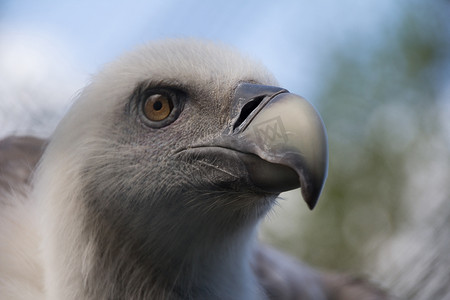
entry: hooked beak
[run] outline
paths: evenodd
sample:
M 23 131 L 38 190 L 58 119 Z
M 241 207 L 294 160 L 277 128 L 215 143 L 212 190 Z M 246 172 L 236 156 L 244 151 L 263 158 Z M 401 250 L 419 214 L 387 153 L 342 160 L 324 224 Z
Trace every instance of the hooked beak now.
M 311 104 L 303 98 L 280 88 L 246 83 L 240 83 L 236 89 L 231 114 L 231 123 L 224 133 L 226 146 L 240 152 L 254 154 L 262 160 L 249 159 L 248 155 L 240 156 L 248 171 L 252 182 L 261 189 L 271 192 L 281 192 L 301 187 L 302 195 L 310 209 L 314 208 L 320 195 L 326 179 L 328 166 L 328 151 L 326 131 L 320 116 Z

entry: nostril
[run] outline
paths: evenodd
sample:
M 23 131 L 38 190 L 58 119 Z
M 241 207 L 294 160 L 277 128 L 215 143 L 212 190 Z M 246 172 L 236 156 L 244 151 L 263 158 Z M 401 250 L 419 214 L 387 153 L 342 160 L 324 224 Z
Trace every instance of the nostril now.
M 240 114 L 233 127 L 233 131 L 243 123 L 253 111 L 257 108 L 264 98 L 266 96 L 261 96 L 253 99 L 244 105 L 241 110 Z

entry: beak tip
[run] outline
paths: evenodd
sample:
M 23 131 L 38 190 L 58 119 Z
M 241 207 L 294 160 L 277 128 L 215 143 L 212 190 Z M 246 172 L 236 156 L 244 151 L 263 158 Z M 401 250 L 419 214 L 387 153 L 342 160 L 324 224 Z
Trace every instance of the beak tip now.
M 312 211 L 315 207 L 317 202 L 315 201 L 311 201 L 313 202 L 307 202 L 308 206 L 308 208 Z
M 320 194 L 319 192 L 319 195 L 312 195 L 307 192 L 305 188 L 304 190 L 302 187 L 302 194 L 303 198 L 307 205 L 310 210 L 313 210 L 315 207 L 318 201 Z
M 319 178 L 316 178 L 316 180 L 312 180 L 312 178 L 309 178 L 301 175 L 300 178 L 300 183 L 302 196 L 304 200 L 308 206 L 310 210 L 314 209 L 321 195 L 325 181 L 326 175 Z

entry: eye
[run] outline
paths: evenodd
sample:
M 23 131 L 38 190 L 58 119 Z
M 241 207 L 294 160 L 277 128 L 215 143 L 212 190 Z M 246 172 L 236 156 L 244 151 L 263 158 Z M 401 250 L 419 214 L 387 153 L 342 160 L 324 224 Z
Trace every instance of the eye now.
M 155 94 L 148 97 L 144 104 L 143 111 L 144 115 L 151 121 L 161 121 L 167 118 L 170 114 L 173 109 L 173 103 L 171 99 L 164 95 L 160 94 Z
M 139 95 L 139 115 L 143 123 L 152 128 L 161 128 L 168 125 L 177 119 L 183 108 L 184 100 L 183 102 L 184 93 L 178 90 L 170 88 L 157 88 L 144 91 Z

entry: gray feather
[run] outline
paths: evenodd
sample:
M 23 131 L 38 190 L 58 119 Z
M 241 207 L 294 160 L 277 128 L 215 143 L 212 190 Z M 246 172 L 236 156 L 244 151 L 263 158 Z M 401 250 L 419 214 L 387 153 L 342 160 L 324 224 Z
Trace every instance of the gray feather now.
M 260 245 L 256 242 L 257 225 L 273 204 L 278 194 L 265 192 L 251 185 L 243 172 L 242 162 L 231 159 L 225 162 L 218 158 L 202 159 L 182 152 L 200 143 L 214 143 L 231 124 L 229 115 L 236 86 L 241 82 L 274 86 L 277 82 L 265 68 L 227 48 L 209 43 L 187 40 L 172 40 L 146 46 L 112 63 L 96 76 L 61 122 L 42 156 L 45 142 L 34 138 L 8 138 L 0 143 L 0 200 L 13 202 L 13 192 L 30 185 L 30 175 L 35 169 L 37 161 L 42 158 L 33 183 L 33 191 L 25 194 L 34 201 L 32 206 L 20 206 L 0 215 L 6 225 L 15 228 L 17 219 L 9 217 L 24 209 L 33 209 L 33 216 L 43 221 L 34 223 L 40 245 L 31 256 L 40 263 L 35 272 L 45 279 L 27 281 L 19 279 L 3 288 L 13 298 L 23 293 L 14 286 L 32 286 L 29 299 L 317 299 L 389 299 L 386 295 L 362 281 L 321 273 L 274 250 Z M 171 125 L 159 128 L 149 127 L 139 114 L 141 91 L 168 87 L 182 91 L 185 98 L 183 112 Z M 7 263 L 0 261 L 0 296 L 7 272 L 2 271 Z M 14 244 L 12 239 L 5 239 L 8 245 Z

